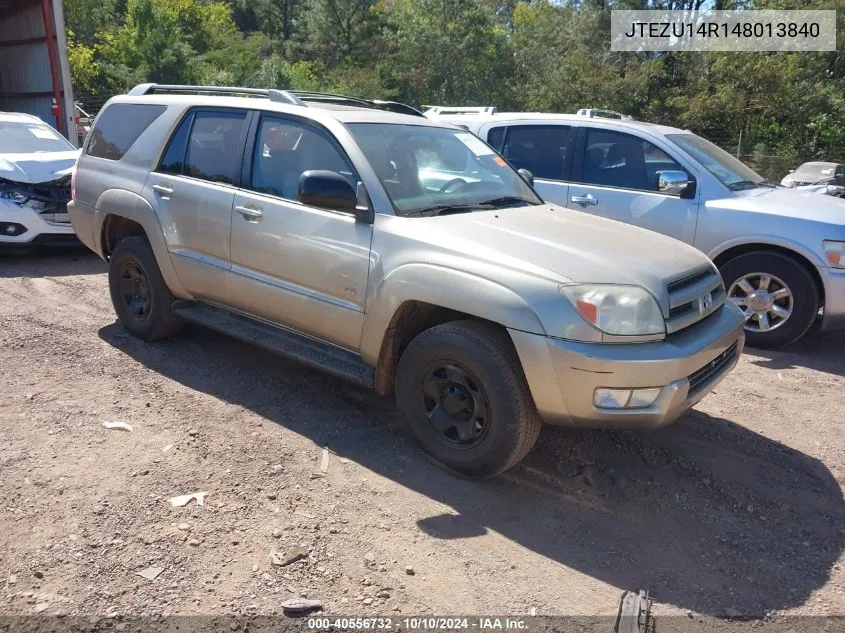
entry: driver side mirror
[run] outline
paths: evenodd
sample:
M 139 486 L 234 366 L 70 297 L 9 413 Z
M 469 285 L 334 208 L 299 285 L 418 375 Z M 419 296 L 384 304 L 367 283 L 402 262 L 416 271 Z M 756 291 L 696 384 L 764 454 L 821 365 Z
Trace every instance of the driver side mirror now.
M 656 189 L 658 192 L 670 195 L 678 195 L 682 198 L 692 198 L 695 194 L 695 180 L 690 175 L 683 171 L 677 170 L 664 170 L 656 172 Z
M 373 215 L 366 192 L 358 191 L 352 187 L 346 178 L 337 172 L 325 170 L 308 170 L 301 174 L 298 182 L 297 193 L 297 200 L 307 205 L 330 210 L 352 213 L 359 221 L 372 223 Z
M 534 184 L 534 178 L 532 172 L 524 168 L 517 169 L 517 173 L 533 188 Z

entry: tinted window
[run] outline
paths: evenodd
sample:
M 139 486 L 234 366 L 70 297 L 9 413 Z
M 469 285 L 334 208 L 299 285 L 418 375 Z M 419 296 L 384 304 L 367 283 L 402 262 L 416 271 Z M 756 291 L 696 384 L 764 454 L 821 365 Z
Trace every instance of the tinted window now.
M 100 115 L 95 128 L 90 132 L 91 137 L 87 147 L 87 155 L 114 160 L 121 159 L 147 127 L 165 111 L 166 106 L 146 104 L 127 104 L 117 103 L 108 107 Z
M 195 113 L 187 148 L 184 171 L 185 175 L 210 181 L 232 184 L 240 167 L 239 150 L 247 112 L 230 112 L 200 111 Z
M 167 149 L 160 163 L 158 171 L 175 174 L 182 174 L 184 169 L 184 161 L 188 137 L 191 125 L 193 121 L 193 115 L 188 115 L 181 123 L 169 141 Z
M 502 154 L 516 169 L 523 168 L 528 169 L 537 178 L 555 180 L 564 179 L 567 150 L 574 136 L 570 127 L 566 126 L 551 126 L 526 125 L 509 127 Z
M 354 188 L 357 183 L 357 177 L 347 159 L 327 135 L 319 130 L 296 121 L 269 116 L 262 116 L 253 153 L 250 188 L 256 191 L 292 200 L 297 199 L 297 188 L 300 175 L 307 170 L 327 170 L 339 173 L 345 177 Z
M 588 129 L 583 160 L 583 182 L 600 185 L 650 191 L 657 191 L 657 172 L 667 170 L 686 171 L 665 152 L 651 143 L 632 135 L 599 129 Z
M 502 145 L 507 127 L 497 127 L 489 130 L 487 136 L 488 136 L 487 141 L 493 148 L 500 152 L 502 151 Z

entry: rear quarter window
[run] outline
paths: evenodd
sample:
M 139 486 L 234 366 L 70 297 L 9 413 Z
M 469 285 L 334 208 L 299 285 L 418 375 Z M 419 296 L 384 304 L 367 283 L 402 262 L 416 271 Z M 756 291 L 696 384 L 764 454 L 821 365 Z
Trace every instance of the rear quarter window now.
M 152 122 L 156 120 L 166 109 L 165 105 L 142 104 L 130 104 L 118 103 L 107 107 L 101 114 L 91 135 L 86 151 L 87 155 L 112 160 L 120 160 Z

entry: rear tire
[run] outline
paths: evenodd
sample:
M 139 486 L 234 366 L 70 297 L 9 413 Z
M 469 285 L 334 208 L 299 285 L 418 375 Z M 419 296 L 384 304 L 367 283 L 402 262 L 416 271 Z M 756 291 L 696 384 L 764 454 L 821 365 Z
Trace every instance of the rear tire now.
M 516 352 L 507 334 L 495 326 L 472 321 L 455 321 L 436 326 L 421 333 L 405 349 L 398 364 L 396 382 L 397 406 L 410 430 L 426 451 L 437 463 L 454 472 L 472 478 L 492 477 L 517 464 L 534 446 L 543 422 L 536 409 Z
M 162 276 L 149 243 L 142 237 L 129 237 L 120 241 L 112 252 L 109 262 L 109 283 L 112 302 L 120 322 L 129 333 L 143 340 L 149 341 L 166 338 L 177 334 L 184 325 L 184 320 L 170 309 L 174 299 Z
M 772 349 L 782 347 L 799 339 L 810 329 L 817 315 L 820 304 L 819 290 L 814 278 L 803 264 L 794 258 L 778 252 L 756 251 L 737 256 L 725 263 L 720 269 L 728 294 L 728 300 L 734 300 L 747 315 L 745 331 L 748 345 L 755 348 Z M 781 317 L 785 312 L 790 312 L 786 318 Z M 761 327 L 761 321 L 770 328 Z

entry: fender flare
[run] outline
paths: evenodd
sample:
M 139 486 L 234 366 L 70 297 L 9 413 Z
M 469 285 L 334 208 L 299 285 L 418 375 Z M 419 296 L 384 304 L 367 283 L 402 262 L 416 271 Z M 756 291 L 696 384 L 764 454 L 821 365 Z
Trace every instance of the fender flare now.
M 516 292 L 498 283 L 474 274 L 433 264 L 411 263 L 394 268 L 369 295 L 368 308 L 361 337 L 360 354 L 364 361 L 372 366 L 377 366 L 384 340 L 394 316 L 403 304 L 409 301 L 423 302 L 488 320 L 507 328 L 546 335 L 541 321 L 535 310 Z
M 155 258 L 165 282 L 174 296 L 186 299 L 193 298 L 185 289 L 179 279 L 171 260 L 163 232 L 155 212 L 149 202 L 139 195 L 123 189 L 109 189 L 102 193 L 95 206 L 93 222 L 93 238 L 97 254 L 104 255 L 102 240 L 104 223 L 109 215 L 122 217 L 137 223 L 143 228 L 154 253 Z

